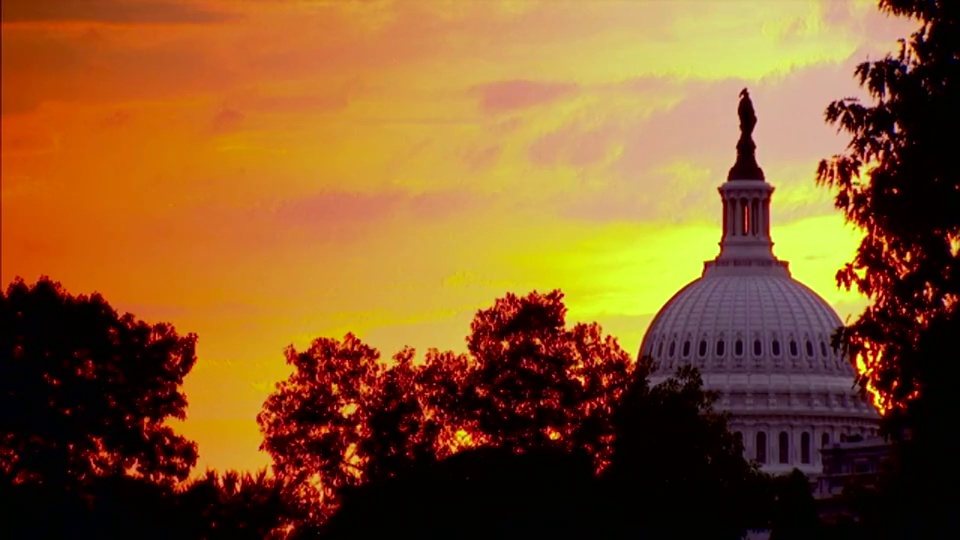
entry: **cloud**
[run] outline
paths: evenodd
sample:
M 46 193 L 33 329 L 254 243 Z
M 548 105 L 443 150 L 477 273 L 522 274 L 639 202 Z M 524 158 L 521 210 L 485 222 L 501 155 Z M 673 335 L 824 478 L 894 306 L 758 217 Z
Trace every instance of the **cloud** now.
M 164 38 L 161 32 L 132 36 L 131 31 L 115 27 L 91 29 L 71 28 L 43 29 L 5 25 L 0 52 L 3 86 L 2 99 L 3 115 L 32 112 L 46 102 L 91 103 L 163 99 L 223 89 L 236 81 L 238 72 L 213 49 L 200 47 L 198 41 L 191 38 L 174 39 Z
M 212 133 L 219 134 L 230 132 L 239 129 L 243 122 L 245 115 L 240 111 L 236 109 L 228 107 L 224 105 L 218 111 L 212 118 L 209 126 Z
M 613 129 L 593 128 L 571 123 L 559 129 L 540 138 L 531 145 L 528 155 L 531 162 L 540 166 L 549 166 L 562 165 L 581 168 L 596 164 L 604 160 L 609 155 L 614 137 Z
M 577 118 L 534 141 L 528 150 L 531 161 L 540 167 L 573 166 L 588 169 L 594 189 L 580 189 L 576 194 L 558 193 L 551 198 L 559 214 L 575 219 L 599 222 L 653 220 L 675 221 L 712 217 L 717 210 L 716 186 L 723 182 L 736 154 L 735 146 L 738 136 L 737 95 L 744 86 L 749 86 L 759 120 L 754 136 L 757 146 L 757 159 L 777 189 L 783 218 L 796 219 L 811 214 L 831 211 L 828 196 L 813 185 L 816 162 L 842 150 L 847 140 L 823 122 L 823 110 L 833 100 L 843 96 L 862 94 L 851 74 L 865 51 L 860 49 L 844 62 L 825 63 L 751 83 L 738 79 L 682 82 L 674 79 L 640 78 L 603 89 L 611 95 L 624 94 L 659 96 L 675 94 L 676 103 L 655 108 L 647 115 L 608 117 L 586 124 Z M 582 91 L 586 96 L 597 90 L 586 86 Z
M 77 22 L 119 24 L 198 24 L 223 22 L 237 18 L 234 14 L 223 11 L 212 10 L 198 3 L 169 0 L 41 0 L 4 0 L 2 14 L 2 23 Z
M 486 112 L 496 114 L 550 103 L 571 95 L 577 91 L 577 85 L 569 83 L 562 83 L 540 82 L 528 80 L 510 80 L 478 85 L 471 90 L 479 96 L 481 109 Z
M 100 127 L 108 129 L 122 127 L 130 124 L 133 115 L 129 112 L 124 110 L 114 110 L 100 121 Z
M 374 234 L 393 222 L 402 221 L 428 223 L 435 226 L 447 220 L 461 217 L 465 214 L 479 209 L 489 202 L 488 198 L 464 192 L 449 191 L 415 194 L 397 190 L 372 193 L 324 192 L 280 202 L 272 206 L 268 215 L 262 215 L 274 230 L 306 230 L 317 239 L 348 239 L 359 235 Z M 258 213 L 250 214 L 242 212 L 235 217 L 240 219 L 256 217 Z
M 464 152 L 463 159 L 470 171 L 476 172 L 483 171 L 494 165 L 502 153 L 502 146 L 498 144 L 494 144 L 477 148 L 471 148 Z

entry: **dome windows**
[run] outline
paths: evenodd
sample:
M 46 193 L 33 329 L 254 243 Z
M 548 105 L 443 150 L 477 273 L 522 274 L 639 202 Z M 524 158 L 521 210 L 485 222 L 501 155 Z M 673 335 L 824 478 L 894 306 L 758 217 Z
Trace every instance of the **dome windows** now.
M 663 352 L 663 346 L 664 344 L 662 340 L 658 345 L 657 350 L 657 356 L 660 357 L 662 356 Z
M 760 339 L 755 339 L 754 341 L 753 348 L 753 352 L 755 356 L 760 356 L 762 353 L 762 343 Z
M 766 456 L 767 452 L 766 443 L 767 445 L 766 436 L 766 432 L 761 431 L 756 434 L 755 456 L 755 460 L 759 463 L 763 464 L 766 463 Z
M 742 356 L 743 354 L 743 348 L 744 350 L 743 342 L 741 339 L 737 339 L 735 343 L 735 349 L 734 351 L 737 356 Z
M 806 344 L 806 352 L 808 357 L 813 357 L 815 353 L 813 345 L 811 341 L 807 339 Z
M 716 345 L 716 355 L 719 356 L 723 356 L 725 352 L 725 343 L 722 339 L 718 339 Z
M 789 461 L 789 435 L 785 430 L 779 433 L 778 443 L 779 464 L 787 464 Z
M 789 347 L 790 355 L 794 357 L 798 356 L 799 354 L 799 348 L 797 343 L 795 340 L 791 339 L 789 343 Z
M 775 339 L 774 339 L 772 343 L 772 352 L 774 356 L 780 356 L 781 351 L 780 348 L 780 344 L 779 340 Z
M 828 351 L 827 346 L 825 342 L 820 342 L 821 348 L 821 352 L 824 357 L 828 357 Z
M 669 347 L 669 357 L 674 357 L 676 350 L 676 343 L 673 341 L 671 341 Z
M 706 340 L 701 340 L 699 344 L 698 351 L 700 357 L 705 357 L 707 353 L 707 344 Z
M 691 345 L 689 340 L 685 340 L 683 344 L 683 346 L 682 353 L 683 357 L 689 357 L 690 353 L 690 349 Z

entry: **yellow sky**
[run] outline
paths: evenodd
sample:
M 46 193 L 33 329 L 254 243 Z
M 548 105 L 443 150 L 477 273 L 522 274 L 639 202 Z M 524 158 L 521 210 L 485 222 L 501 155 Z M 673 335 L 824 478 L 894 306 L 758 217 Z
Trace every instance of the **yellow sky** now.
M 404 345 L 462 349 L 472 314 L 505 293 L 562 288 L 573 320 L 597 320 L 633 353 L 656 310 L 718 253 L 720 215 L 718 187 L 735 158 L 737 92 L 748 85 L 760 120 L 755 133 L 758 160 L 776 189 L 773 205 L 775 251 L 795 273 L 846 316 L 864 305 L 856 296 L 836 290 L 832 275 L 851 255 L 858 239 L 813 182 L 817 160 L 842 150 L 845 141 L 821 120 L 831 99 L 860 94 L 851 73 L 855 64 L 890 50 L 913 26 L 877 14 L 873 2 L 777 0 L 595 1 L 226 1 L 6 0 L 2 9 L 2 282 L 48 275 L 75 293 L 101 292 L 116 308 L 199 335 L 198 363 L 185 385 L 190 405 L 183 432 L 200 443 L 200 468 L 250 468 L 267 465 L 254 417 L 275 382 L 287 376 L 282 347 L 352 331 L 388 356 Z

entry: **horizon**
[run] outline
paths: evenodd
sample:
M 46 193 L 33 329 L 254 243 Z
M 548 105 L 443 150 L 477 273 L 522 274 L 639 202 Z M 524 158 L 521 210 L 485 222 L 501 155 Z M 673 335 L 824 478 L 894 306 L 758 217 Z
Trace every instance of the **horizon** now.
M 194 476 L 208 468 L 249 470 L 270 466 L 254 416 L 275 384 L 288 375 L 282 349 L 352 332 L 387 358 L 404 346 L 462 350 L 473 314 L 506 294 L 562 289 L 571 321 L 596 321 L 635 358 L 651 317 L 719 251 L 721 208 L 717 189 L 736 159 L 737 93 L 748 86 L 757 112 L 757 159 L 775 190 L 772 205 L 774 253 L 846 320 L 867 305 L 859 295 L 838 290 L 833 275 L 852 255 L 860 236 L 833 207 L 830 192 L 813 184 L 818 160 L 842 151 L 846 142 L 822 121 L 830 100 L 862 93 L 853 76 L 854 65 L 890 52 L 917 25 L 878 14 L 873 2 L 699 2 L 695 16 L 680 2 L 374 2 L 261 4 L 197 1 L 110 11 L 117 0 L 87 4 L 87 11 L 58 0 L 36 10 L 29 1 L 5 1 L 2 28 L 2 282 L 48 275 L 74 295 L 100 292 L 116 310 L 198 334 L 197 364 L 185 382 L 189 418 L 177 430 L 200 445 Z

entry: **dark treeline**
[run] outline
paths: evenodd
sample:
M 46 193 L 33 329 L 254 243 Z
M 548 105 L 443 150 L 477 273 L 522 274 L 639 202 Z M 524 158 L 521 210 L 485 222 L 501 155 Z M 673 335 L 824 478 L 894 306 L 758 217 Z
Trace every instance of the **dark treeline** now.
M 918 20 L 919 30 L 903 42 L 900 53 L 860 65 L 856 74 L 874 102 L 840 100 L 828 106 L 825 119 L 852 137 L 845 152 L 820 164 L 817 180 L 835 195 L 837 208 L 866 234 L 852 262 L 838 273 L 838 283 L 867 295 L 871 306 L 837 336 L 836 344 L 867 364 L 861 382 L 877 388 L 885 403 L 884 431 L 894 445 L 898 463 L 875 488 L 844 492 L 850 521 L 829 526 L 817 520 L 817 508 L 802 474 L 770 479 L 742 458 L 742 450 L 694 369 L 684 369 L 660 386 L 649 385 L 650 358 L 634 361 L 595 324 L 567 325 L 561 293 L 508 295 L 475 315 L 464 354 L 431 350 L 420 359 L 408 348 L 387 359 L 350 334 L 342 340 L 319 338 L 306 349 L 285 351 L 294 373 L 268 397 L 257 419 L 274 466 L 268 473 L 211 472 L 194 478 L 198 447 L 169 427 L 168 420 L 185 418 L 187 403 L 181 384 L 196 362 L 195 335 L 181 336 L 168 324 L 152 324 L 116 312 L 100 295 L 74 296 L 52 281 L 13 282 L 0 297 L 0 530 L 4 538 L 349 538 L 374 536 L 467 537 L 557 536 L 561 537 L 740 538 L 748 528 L 770 528 L 774 538 L 960 538 L 956 485 L 960 478 L 956 345 L 960 329 L 960 169 L 954 132 L 960 123 L 960 2 L 945 0 L 879 0 L 883 12 Z
M 56 283 L 43 278 L 34 284 L 16 280 L 0 298 L 2 387 L 4 434 L 2 453 L 4 527 L 15 537 L 179 538 L 354 537 L 370 534 L 414 534 L 421 537 L 509 537 L 541 533 L 564 537 L 697 534 L 717 538 L 740 538 L 748 528 L 771 527 L 782 532 L 816 526 L 815 514 L 802 519 L 778 502 L 785 488 L 743 459 L 741 443 L 727 430 L 727 417 L 712 410 L 716 396 L 704 391 L 694 368 L 681 369 L 674 378 L 652 388 L 647 382 L 650 361 L 635 362 L 595 324 L 567 325 L 561 293 L 508 295 L 474 317 L 466 355 L 430 350 L 420 362 L 409 348 L 386 360 L 351 334 L 342 340 L 318 339 L 305 351 L 286 350 L 295 372 L 269 396 L 258 419 L 275 466 L 271 474 L 214 473 L 186 480 L 197 457 L 196 445 L 164 426 L 165 419 L 183 417 L 187 402 L 179 387 L 195 361 L 195 335 L 180 336 L 167 324 L 152 325 L 115 312 L 101 296 L 73 296 Z

